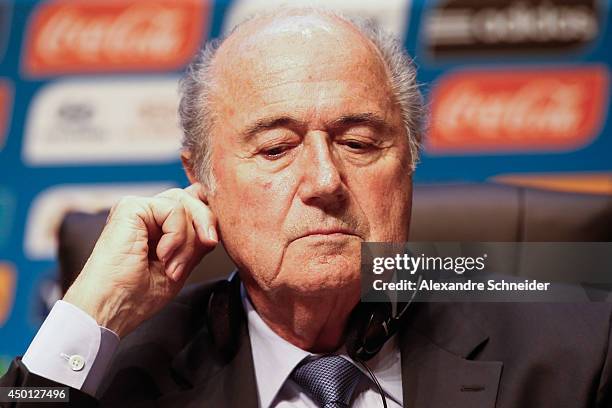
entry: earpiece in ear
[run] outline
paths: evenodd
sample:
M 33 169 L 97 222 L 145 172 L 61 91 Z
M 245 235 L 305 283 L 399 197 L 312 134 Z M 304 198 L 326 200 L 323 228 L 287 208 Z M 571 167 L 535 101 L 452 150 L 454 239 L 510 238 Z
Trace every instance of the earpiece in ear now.
M 357 360 L 367 361 L 377 354 L 388 339 L 393 335 L 395 331 L 393 326 L 392 309 L 390 302 L 360 302 L 352 312 L 348 322 L 346 340 L 345 342 L 348 354 L 352 359 Z

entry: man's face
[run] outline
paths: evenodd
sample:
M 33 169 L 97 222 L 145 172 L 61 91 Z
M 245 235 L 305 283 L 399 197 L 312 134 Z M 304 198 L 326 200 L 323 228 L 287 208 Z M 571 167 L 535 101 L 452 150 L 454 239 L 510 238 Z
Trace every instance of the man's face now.
M 411 204 L 410 152 L 399 109 L 394 102 L 382 61 L 371 44 L 350 28 L 313 20 L 319 17 L 295 17 L 263 27 L 246 27 L 229 39 L 219 51 L 215 64 L 219 81 L 213 104 L 216 116 L 212 142 L 212 167 L 217 187 L 208 200 L 217 217 L 222 240 L 230 255 L 252 283 L 266 291 L 290 288 L 303 294 L 322 295 L 338 289 L 359 288 L 360 242 L 365 241 L 406 241 Z

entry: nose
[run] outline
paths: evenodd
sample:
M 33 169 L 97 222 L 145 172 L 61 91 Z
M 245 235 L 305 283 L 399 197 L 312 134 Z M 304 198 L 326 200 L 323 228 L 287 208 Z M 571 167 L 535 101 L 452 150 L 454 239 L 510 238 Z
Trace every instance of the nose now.
M 346 191 L 343 182 L 342 169 L 335 160 L 328 136 L 325 132 L 311 132 L 306 135 L 301 166 L 302 168 L 302 176 L 299 191 L 299 195 L 302 201 L 306 204 L 320 207 L 325 210 L 332 210 L 342 206 L 346 198 Z

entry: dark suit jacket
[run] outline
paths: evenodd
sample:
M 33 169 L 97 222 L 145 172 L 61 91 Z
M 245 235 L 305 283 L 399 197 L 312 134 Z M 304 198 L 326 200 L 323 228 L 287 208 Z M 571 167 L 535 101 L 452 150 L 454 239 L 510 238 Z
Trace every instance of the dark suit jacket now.
M 399 334 L 402 364 L 403 398 L 405 407 L 504 408 L 612 407 L 610 392 L 612 357 L 610 350 L 610 327 L 611 307 L 607 304 L 483 304 L 418 303 L 412 305 L 408 319 Z M 153 318 L 123 339 L 100 393 L 100 406 L 128 406 L 227 407 L 248 408 L 257 406 L 257 391 L 246 323 L 241 323 L 238 350 L 233 358 L 226 360 L 216 350 L 207 327 L 205 313 L 212 285 L 200 285 L 188 289 Z M 19 359 L 15 359 L 8 372 L 0 381 L 1 386 L 52 386 L 57 384 L 28 372 Z M 76 390 L 71 390 L 71 401 L 78 406 L 99 403 Z

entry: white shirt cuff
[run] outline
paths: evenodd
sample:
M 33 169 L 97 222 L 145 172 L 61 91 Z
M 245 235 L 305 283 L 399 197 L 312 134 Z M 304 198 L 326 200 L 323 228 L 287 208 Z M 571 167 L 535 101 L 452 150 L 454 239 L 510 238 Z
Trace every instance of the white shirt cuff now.
M 55 304 L 24 355 L 22 361 L 29 371 L 35 374 L 82 391 L 94 397 L 119 343 L 119 337 L 112 331 L 98 325 L 96 321 L 88 314 L 70 303 L 59 300 Z

